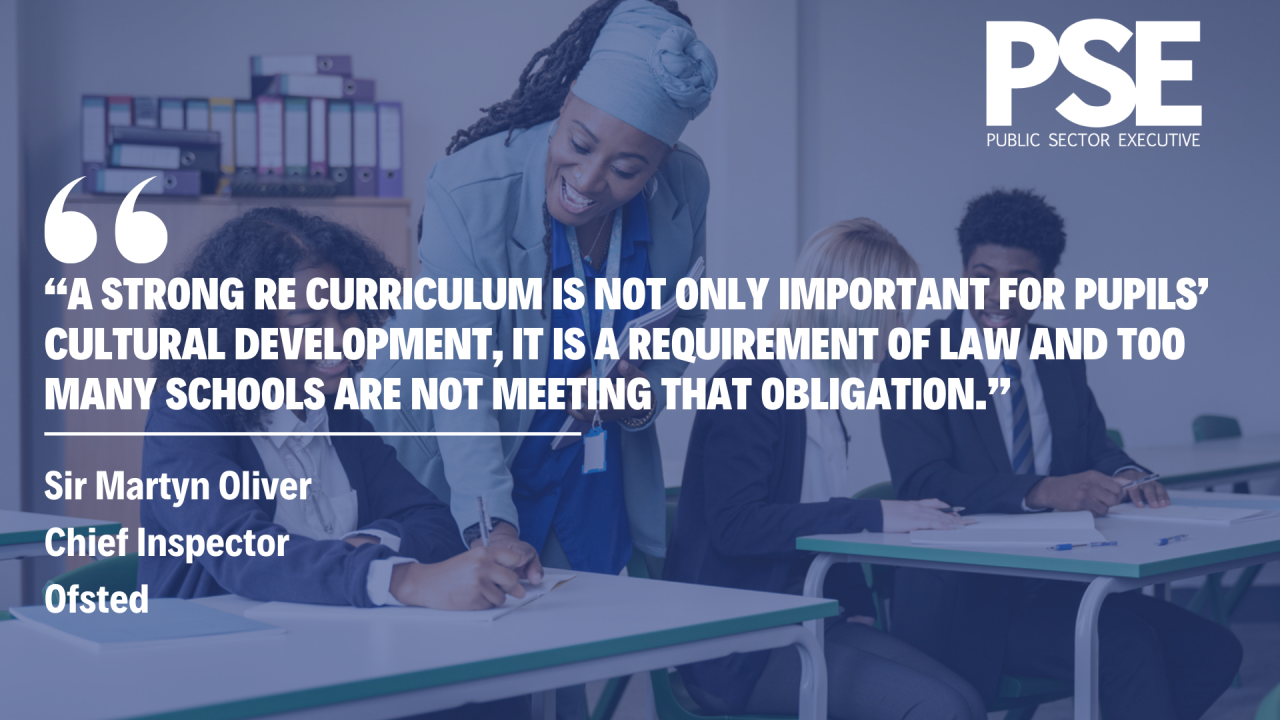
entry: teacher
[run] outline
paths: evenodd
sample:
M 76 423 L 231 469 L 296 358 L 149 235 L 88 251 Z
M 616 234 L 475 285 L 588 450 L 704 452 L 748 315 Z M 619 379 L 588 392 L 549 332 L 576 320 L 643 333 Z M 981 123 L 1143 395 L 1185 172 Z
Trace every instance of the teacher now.
M 573 413 L 598 425 L 603 435 L 553 449 L 551 437 L 497 436 L 494 432 L 559 431 L 568 411 L 495 409 L 491 396 L 494 378 L 577 377 L 593 373 L 592 352 L 577 360 L 551 358 L 553 330 L 583 329 L 593 351 L 602 325 L 618 331 L 644 311 L 595 307 L 595 278 L 665 278 L 664 301 L 704 251 L 708 177 L 701 159 L 678 140 L 687 123 L 707 108 L 717 75 L 715 60 L 672 0 L 600 0 L 584 11 L 552 45 L 538 52 L 527 65 L 511 98 L 489 107 L 478 123 L 458 132 L 429 176 L 419 244 L 423 278 L 544 278 L 543 309 L 402 311 L 397 325 L 490 329 L 489 350 L 501 350 L 503 359 L 430 361 L 378 358 L 365 375 L 400 378 L 406 393 L 414 377 L 479 378 L 478 408 L 403 410 L 369 413 L 381 431 L 486 433 L 490 435 L 386 437 L 410 471 L 449 504 L 467 543 L 480 544 L 478 497 L 483 497 L 493 521 L 492 544 L 532 555 L 536 548 L 547 566 L 619 574 L 635 547 L 652 556 L 665 556 L 664 501 L 661 461 L 654 425 L 664 392 L 649 393 L 650 407 Z M 552 309 L 549 290 L 553 278 L 576 278 L 586 281 L 588 302 L 582 310 Z M 628 381 L 645 377 L 658 390 L 662 379 L 682 375 L 686 362 L 664 360 L 619 365 Z M 692 309 L 675 315 L 672 327 L 700 328 L 706 313 Z M 523 350 L 513 342 L 513 329 L 527 330 Z

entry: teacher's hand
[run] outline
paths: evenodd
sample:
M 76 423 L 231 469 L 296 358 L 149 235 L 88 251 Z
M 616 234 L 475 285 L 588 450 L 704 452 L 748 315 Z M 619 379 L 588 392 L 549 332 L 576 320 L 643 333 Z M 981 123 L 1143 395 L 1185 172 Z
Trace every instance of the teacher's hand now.
M 600 410 L 599 414 L 601 423 L 618 420 L 623 418 L 638 417 L 648 413 L 647 409 L 636 408 Z M 624 360 L 620 360 L 618 365 L 619 375 L 629 387 L 632 382 L 642 379 L 648 381 L 647 375 L 638 367 Z M 568 413 L 577 420 L 591 421 L 597 411 L 587 409 L 585 386 L 578 389 L 578 404 L 582 409 L 574 410 L 571 403 Z M 649 400 L 649 407 L 653 406 L 653 389 L 649 387 L 639 393 L 643 396 L 647 396 Z M 590 377 L 590 371 L 584 373 L 579 377 Z

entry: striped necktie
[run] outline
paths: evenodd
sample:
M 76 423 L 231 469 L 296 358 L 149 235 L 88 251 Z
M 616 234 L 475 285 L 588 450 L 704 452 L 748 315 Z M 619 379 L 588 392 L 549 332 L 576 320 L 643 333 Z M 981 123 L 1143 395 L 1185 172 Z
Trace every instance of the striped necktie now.
M 1011 464 L 1015 474 L 1034 474 L 1034 452 L 1027 398 L 1021 379 L 1023 373 L 1017 360 L 1006 360 L 1001 364 L 1010 380 L 1010 390 L 1012 402 L 1012 418 L 1013 424 L 1011 450 Z

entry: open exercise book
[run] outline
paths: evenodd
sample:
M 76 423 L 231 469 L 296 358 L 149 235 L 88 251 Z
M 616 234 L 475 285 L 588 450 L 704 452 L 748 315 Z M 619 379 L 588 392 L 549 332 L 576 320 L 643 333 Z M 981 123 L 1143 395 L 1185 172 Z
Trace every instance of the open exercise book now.
M 44 605 L 11 608 L 10 612 L 15 618 L 40 630 L 95 651 L 113 650 L 234 637 L 238 639 L 260 635 L 284 633 L 284 629 L 183 599 L 171 598 L 149 598 L 146 613 L 70 613 L 66 609 L 56 614 L 48 611 Z
M 629 352 L 629 341 L 632 328 L 644 328 L 669 327 L 678 310 L 675 291 L 658 309 L 635 318 L 626 325 L 618 335 L 618 358 L 605 361 L 601 368 L 602 378 L 614 378 L 618 376 L 619 359 L 627 359 Z M 578 420 L 569 415 L 558 432 L 585 432 L 591 428 L 591 422 Z M 698 257 L 686 277 L 696 281 L 700 280 L 705 270 L 704 257 Z M 554 451 L 580 441 L 580 437 L 563 435 L 554 438 L 551 446 Z M 637 365 L 642 365 L 643 361 L 627 360 Z
M 1269 518 L 1280 517 L 1280 513 L 1268 509 L 1228 507 L 1210 507 L 1179 504 L 1175 503 L 1162 508 L 1138 507 L 1127 503 L 1113 506 L 1107 516 L 1127 519 L 1169 521 L 1185 523 L 1216 525 L 1233 525 L 1241 522 Z
M 269 602 L 252 607 L 245 611 L 245 617 L 267 621 L 295 619 L 346 620 L 357 619 L 364 620 L 371 619 L 403 621 L 448 622 L 492 622 L 532 602 L 564 584 L 573 578 L 575 574 L 546 571 L 542 582 L 538 586 L 522 580 L 526 593 L 524 599 L 507 595 L 505 604 L 488 610 L 474 611 L 448 611 L 417 607 L 386 606 L 373 608 L 279 602 Z
M 917 530 L 910 533 L 911 543 L 919 545 L 960 546 L 968 545 L 1046 547 L 1057 544 L 1103 542 L 1107 539 L 1095 527 L 1092 514 L 1087 511 L 1073 512 L 1054 512 L 1019 514 L 984 514 L 965 516 L 974 523 L 955 530 Z

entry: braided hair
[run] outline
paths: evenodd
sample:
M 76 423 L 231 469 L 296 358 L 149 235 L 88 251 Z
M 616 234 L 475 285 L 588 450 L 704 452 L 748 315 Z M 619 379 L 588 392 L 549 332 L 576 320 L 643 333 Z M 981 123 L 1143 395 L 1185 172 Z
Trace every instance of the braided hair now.
M 485 115 L 471 126 L 457 131 L 446 149 L 446 156 L 466 147 L 477 140 L 506 131 L 507 137 L 504 143 L 509 145 L 514 130 L 530 128 L 557 117 L 573 83 L 588 60 L 599 33 L 620 0 L 598 0 L 582 12 L 551 45 L 535 53 L 520 75 L 518 85 L 511 97 L 481 110 Z M 547 259 L 544 281 L 549 280 L 551 265 L 551 216 L 544 201 L 543 207 L 544 233 L 543 244 Z M 649 0 L 655 4 L 691 25 L 691 20 L 679 10 L 677 0 Z

